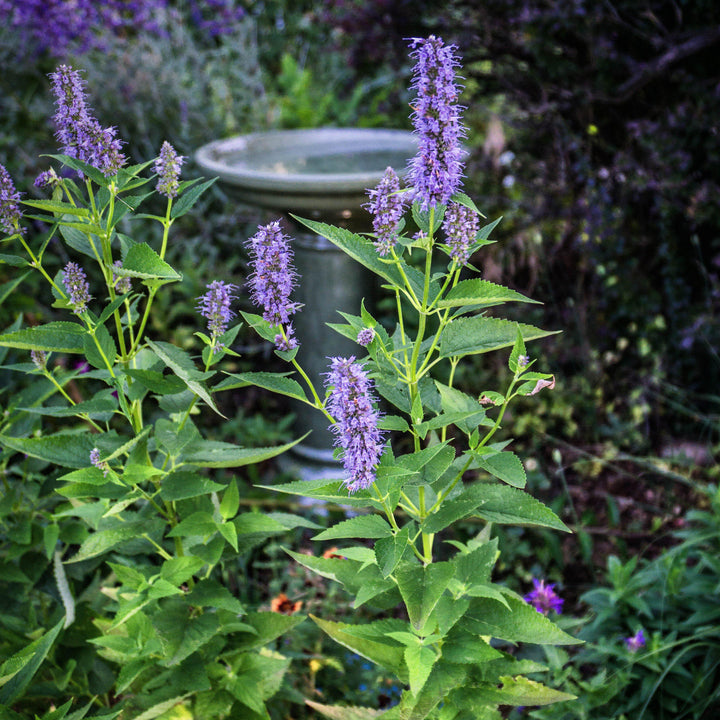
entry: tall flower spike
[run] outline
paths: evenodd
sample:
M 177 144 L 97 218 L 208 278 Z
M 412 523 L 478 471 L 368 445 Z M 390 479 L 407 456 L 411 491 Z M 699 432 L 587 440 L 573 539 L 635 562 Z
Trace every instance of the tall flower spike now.
M 161 194 L 169 198 L 173 198 L 177 196 L 179 185 L 179 179 L 181 167 L 185 158 L 177 154 L 172 146 L 169 142 L 164 141 L 159 155 L 155 161 L 154 167 L 158 177 L 158 182 L 155 189 Z
M 69 301 L 73 308 L 74 313 L 80 315 L 85 312 L 87 308 L 87 304 L 92 297 L 89 292 L 89 284 L 86 276 L 83 270 L 76 264 L 72 262 L 68 262 L 63 271 L 62 281 L 69 295 Z
M 238 287 L 234 285 L 217 280 L 207 285 L 207 292 L 199 298 L 197 308 L 201 315 L 208 320 L 208 331 L 216 337 L 222 335 L 227 329 L 227 325 L 235 315 L 230 308 L 232 301 L 235 297 L 234 292 Z
M 444 217 L 443 228 L 447 237 L 447 243 L 450 248 L 450 257 L 462 267 L 468 263 L 470 255 L 470 249 L 475 241 L 476 236 L 479 229 L 479 222 L 478 215 L 471 209 L 457 203 L 451 202 L 448 206 Z
M 295 285 L 296 274 L 292 265 L 293 252 L 287 237 L 282 233 L 279 222 L 275 221 L 265 226 L 260 226 L 256 234 L 247 243 L 250 255 L 250 264 L 253 271 L 248 279 L 253 303 L 263 309 L 262 317 L 271 324 L 285 326 L 289 343 L 292 337 L 291 347 L 286 348 L 280 335 L 276 340 L 279 349 L 290 349 L 297 346 L 297 342 L 294 338 L 290 318 L 300 306 L 290 301 L 290 296 Z
M 373 217 L 372 224 L 376 237 L 374 244 L 380 255 L 385 257 L 396 243 L 399 224 L 403 213 L 404 198 L 400 193 L 400 181 L 393 168 L 387 167 L 381 180 L 375 189 L 368 190 L 367 194 L 372 201 L 364 205 Z
M 328 403 L 328 410 L 337 422 L 330 428 L 337 435 L 336 444 L 343 449 L 343 461 L 347 477 L 345 483 L 350 493 L 368 488 L 374 483 L 376 476 L 375 470 L 383 451 L 383 438 L 378 426 L 379 415 L 373 408 L 374 395 L 372 382 L 360 363 L 352 356 L 346 359 L 339 357 L 331 358 L 330 370 L 327 374 L 326 385 L 331 388 Z
M 114 127 L 102 128 L 87 106 L 83 84 L 80 74 L 67 65 L 60 65 L 50 76 L 53 82 L 53 90 L 56 100 L 56 113 L 53 118 L 57 128 L 56 136 L 61 145 L 61 149 L 64 154 L 82 161 L 98 169 L 107 177 L 114 176 L 125 163 L 125 156 L 120 152 L 121 142 L 115 137 L 116 131 Z
M 546 585 L 544 580 L 533 579 L 534 590 L 524 597 L 525 601 L 533 605 L 538 612 L 547 615 L 552 610 L 561 615 L 564 600 L 557 595 L 554 591 L 555 583 Z
M 462 171 L 462 150 L 460 142 L 466 132 L 460 121 L 461 108 L 457 103 L 459 88 L 456 83 L 455 72 L 458 62 L 453 45 L 445 46 L 442 40 L 432 35 L 425 39 L 416 38 L 411 41 L 412 57 L 416 58 L 413 87 L 418 92 L 412 119 L 419 142 L 418 152 L 410 165 L 409 180 L 415 191 L 414 198 L 420 202 L 423 211 L 438 204 L 445 204 L 461 185 Z
M 0 163 L 0 227 L 8 234 L 13 234 L 20 231 L 19 222 L 22 216 L 22 214 L 19 208 L 20 195 L 17 191 L 11 177 L 4 166 Z

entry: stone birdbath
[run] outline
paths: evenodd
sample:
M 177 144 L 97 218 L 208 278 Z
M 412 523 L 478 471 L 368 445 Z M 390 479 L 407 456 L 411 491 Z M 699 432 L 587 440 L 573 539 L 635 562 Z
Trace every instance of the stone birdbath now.
M 367 189 L 376 187 L 388 165 L 401 176 L 417 150 L 417 140 L 410 131 L 352 128 L 323 128 L 319 129 L 270 131 L 233 137 L 209 143 L 198 150 L 195 159 L 206 175 L 218 177 L 229 195 L 246 204 L 276 211 L 285 216 L 293 242 L 296 269 L 301 279 L 293 297 L 304 306 L 293 320 L 300 345 L 298 359 L 321 394 L 329 357 L 355 355 L 362 348 L 325 326 L 329 322 L 343 322 L 337 311 L 358 313 L 361 299 L 368 299 L 372 291 L 372 276 L 329 242 L 293 220 L 291 214 L 348 228 L 355 232 L 371 232 L 371 217 L 362 206 L 368 202 Z M 294 448 L 294 471 L 303 478 L 338 477 L 339 464 L 333 460 L 332 435 L 328 431 L 326 418 L 311 407 L 296 403 L 296 432 L 314 431 L 305 441 Z

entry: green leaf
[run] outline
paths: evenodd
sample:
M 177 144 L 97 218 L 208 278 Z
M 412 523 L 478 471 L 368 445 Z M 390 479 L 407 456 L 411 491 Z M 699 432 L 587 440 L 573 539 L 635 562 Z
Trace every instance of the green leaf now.
M 360 706 L 335 706 L 325 705 L 305 699 L 305 703 L 314 710 L 324 717 L 334 720 L 373 720 L 380 717 L 384 711 Z
M 60 632 L 64 623 L 64 617 L 51 629 L 39 638 L 5 661 L 0 668 L 0 705 L 11 705 L 24 692 L 47 655 Z
M 25 412 L 53 417 L 73 417 L 81 415 L 85 415 L 93 419 L 109 420 L 118 406 L 116 398 L 112 396 L 112 390 L 108 389 L 96 394 L 92 399 L 69 406 L 24 407 L 19 409 Z
M 208 468 L 221 468 L 238 467 L 261 462 L 281 454 L 303 440 L 307 434 L 294 441 L 279 446 L 260 448 L 245 448 L 228 443 L 217 441 L 204 441 L 198 445 L 198 449 L 188 454 L 182 459 L 186 464 L 202 466 Z
M 345 538 L 381 538 L 390 536 L 392 532 L 390 525 L 379 515 L 359 515 L 344 521 L 339 522 L 331 528 L 327 529 L 313 537 L 312 540 L 317 541 L 321 541 Z
M 88 216 L 89 212 L 87 208 L 75 206 L 65 202 L 43 199 L 38 200 L 24 200 L 20 202 L 24 205 L 61 215 L 72 215 L 80 217 Z
M 568 635 L 535 608 L 519 599 L 509 596 L 505 599 L 510 607 L 509 611 L 505 606 L 491 599 L 479 598 L 472 601 L 470 609 L 461 622 L 463 627 L 480 636 L 489 636 L 512 642 L 524 642 L 538 644 L 563 645 L 581 644 L 583 641 Z
M 384 578 L 386 578 L 392 574 L 405 553 L 408 549 L 410 541 L 409 535 L 410 535 L 411 524 L 407 524 L 401 531 L 396 534 L 381 538 L 375 543 L 375 554 L 378 566 Z
M 115 343 L 109 332 L 105 326 L 100 325 L 95 328 L 94 338 L 89 333 L 84 336 L 83 342 L 85 355 L 89 363 L 94 367 L 100 369 L 108 369 L 113 367 L 117 351 Z
M 136 278 L 175 281 L 181 280 L 182 276 L 178 273 L 167 263 L 146 243 L 135 243 L 129 249 L 123 260 L 122 267 L 112 270 L 116 275 Z
M 97 446 L 102 450 L 112 449 L 120 443 L 120 439 L 113 433 L 106 433 L 102 435 L 95 435 L 85 432 L 81 433 L 59 433 L 42 437 L 24 438 L 16 438 L 0 434 L 0 444 L 14 450 L 64 467 L 75 468 L 87 467 L 90 463 L 89 456 L 93 448 Z
M 322 478 L 314 480 L 301 480 L 284 484 L 267 486 L 261 485 L 257 487 L 279 492 L 313 498 L 337 504 L 366 508 L 373 503 L 370 494 L 367 490 L 361 490 L 349 496 L 343 480 L 331 480 Z
M 501 685 L 491 684 L 480 684 L 477 689 L 463 688 L 460 692 L 460 697 L 466 696 L 466 700 L 459 700 L 463 705 L 472 701 L 470 697 L 479 693 L 483 702 L 488 703 L 516 706 L 539 706 L 576 699 L 575 696 L 550 688 L 540 683 L 518 675 L 514 677 L 510 676 L 504 676 L 499 678 Z
M 171 218 L 175 219 L 187 213 L 199 199 L 204 192 L 218 179 L 216 177 L 209 180 L 193 186 L 189 189 L 183 192 L 174 202 L 171 211 Z
M 426 533 L 433 534 L 438 532 L 458 520 L 465 518 L 485 502 L 485 496 L 480 488 L 476 485 L 471 485 L 463 490 L 461 494 L 449 500 L 445 500 L 434 513 L 427 516 L 421 526 L 421 530 Z
M 214 482 L 193 472 L 187 471 L 177 471 L 170 474 L 163 479 L 161 490 L 161 495 L 164 500 L 169 501 L 180 500 L 204 495 L 208 495 L 212 492 L 222 491 L 225 486 Z
M 252 650 L 266 645 L 287 632 L 304 620 L 304 616 L 298 615 L 289 616 L 281 613 L 271 612 L 256 612 L 247 614 L 242 620 L 254 629 L 254 633 L 242 633 L 233 641 L 233 647 L 238 650 Z
M 303 401 L 307 401 L 306 393 L 297 381 L 285 376 L 267 372 L 248 372 L 237 374 L 228 373 L 228 377 L 213 388 L 215 392 L 219 391 L 246 387 L 251 385 L 266 389 L 277 394 L 283 395 Z
M 84 338 L 87 334 L 86 330 L 80 325 L 76 323 L 63 321 L 57 321 L 34 327 L 13 331 L 0 335 L 0 346 L 29 350 L 42 350 L 47 352 L 68 353 L 82 353 L 84 349 Z
M 204 565 L 203 561 L 199 558 L 187 556 L 172 558 L 165 560 L 161 568 L 161 577 L 177 587 L 184 583 L 199 571 Z
M 197 511 L 181 521 L 167 533 L 167 537 L 176 537 L 205 536 L 214 534 L 218 529 L 217 524 L 209 512 L 201 511 Z
M 399 567 L 395 574 L 399 589 L 405 603 L 411 623 L 417 631 L 421 631 L 433 609 L 447 587 L 454 573 L 454 566 L 448 562 L 437 562 L 427 566 L 416 564 L 409 564 Z
M 129 720 L 153 720 L 162 714 L 167 712 L 185 700 L 191 693 L 185 693 L 185 694 L 177 696 L 154 705 L 140 714 L 133 717 Z
M 30 273 L 26 272 L 5 283 L 0 286 L 0 305 L 4 302 L 7 297 L 11 295 L 14 291 Z
M 441 308 L 466 306 L 489 307 L 511 301 L 538 304 L 540 303 L 506 287 L 482 279 L 474 278 L 460 282 L 448 292 L 446 296 L 437 303 L 437 307 Z
M 205 611 L 202 615 L 186 621 L 181 628 L 173 627 L 173 633 L 180 636 L 180 640 L 175 647 L 175 651 L 170 658 L 160 664 L 170 667 L 178 664 L 213 638 L 219 630 L 219 621 L 216 614 Z M 177 633 L 178 628 L 181 632 Z
M 481 457 L 477 461 L 477 465 L 495 477 L 517 488 L 524 488 L 526 484 L 526 475 L 524 467 L 520 459 L 513 452 L 505 451 L 493 455 Z
M 66 562 L 71 563 L 80 562 L 104 553 L 127 541 L 136 539 L 145 534 L 157 531 L 161 525 L 161 521 L 157 519 L 153 520 L 144 519 L 139 521 L 123 522 L 111 528 L 95 532 L 89 535 L 81 545 L 77 553 Z
M 543 526 L 566 532 L 570 532 L 566 525 L 558 518 L 556 514 L 542 503 L 524 491 L 507 486 L 494 483 L 475 483 L 472 487 L 483 501 L 476 514 L 488 521 L 500 524 L 531 525 Z
M 155 424 L 155 436 L 159 446 L 171 456 L 178 456 L 185 447 L 190 443 L 199 439 L 200 435 L 196 427 L 191 423 L 186 423 L 182 428 L 179 422 L 173 422 L 165 418 L 159 418 Z
M 519 328 L 525 341 L 541 338 L 558 333 L 549 331 L 545 331 L 530 325 L 517 323 L 498 318 L 476 316 L 455 318 L 445 329 L 442 336 L 440 350 L 440 357 L 455 357 L 483 353 L 513 345 L 517 337 L 517 328 Z
M 208 607 L 227 610 L 238 615 L 244 613 L 244 607 L 236 597 L 231 594 L 229 590 L 214 579 L 205 579 L 196 584 L 192 591 L 186 598 L 187 602 L 191 605 L 201 607 Z
M 405 683 L 407 677 L 403 666 L 403 648 L 395 644 L 390 645 L 378 639 L 371 639 L 351 634 L 348 630 L 352 630 L 354 626 L 349 624 L 324 620 L 311 615 L 311 619 L 327 634 L 338 643 L 367 659 L 383 667 L 387 670 L 395 674 Z
M 239 507 L 239 494 L 236 480 L 232 479 L 224 493 L 223 498 L 220 504 L 220 512 L 221 516 L 224 520 L 228 520 L 235 516 Z
M 464 632 L 451 634 L 443 644 L 442 651 L 442 658 L 452 663 L 478 665 L 485 663 L 491 660 L 503 657 L 502 653 L 491 646 L 481 638 Z
M 278 691 L 291 660 L 277 653 L 268 653 L 262 655 L 246 653 L 240 657 L 240 661 L 235 669 L 236 676 L 226 684 L 227 690 L 242 703 L 257 713 L 263 718 L 269 718 L 264 702 Z
M 23 267 L 29 265 L 28 261 L 23 258 L 19 256 L 4 254 L 0 254 L 0 263 L 8 264 L 14 267 Z
M 229 522 L 218 523 L 218 529 L 223 538 L 224 538 L 237 554 L 238 551 L 238 540 L 237 531 L 235 525 Z
M 430 648 L 417 645 L 415 646 L 409 646 L 405 648 L 404 657 L 408 668 L 409 676 L 410 691 L 416 696 L 422 690 L 429 676 L 437 657 L 436 653 Z
M 69 227 L 66 225 L 60 225 L 60 233 L 66 242 L 68 246 L 85 255 L 91 258 L 95 261 L 97 258 L 97 254 L 93 247 L 87 234 L 83 231 L 75 227 Z M 97 250 L 98 245 L 94 246 Z
M 179 378 L 173 375 L 164 375 L 160 372 L 143 369 L 137 369 L 127 368 L 125 373 L 148 389 L 159 395 L 174 394 L 179 393 L 186 387 L 184 382 Z
M 508 365 L 511 372 L 515 374 L 521 369 L 519 365 L 519 359 L 527 354 L 522 334 L 518 327 L 517 336 L 508 360 Z

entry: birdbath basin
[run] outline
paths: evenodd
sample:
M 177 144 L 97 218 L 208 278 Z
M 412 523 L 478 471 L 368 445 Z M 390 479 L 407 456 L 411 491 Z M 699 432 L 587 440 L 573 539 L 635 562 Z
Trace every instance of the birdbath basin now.
M 255 133 L 212 142 L 197 150 L 195 159 L 206 175 L 218 177 L 229 195 L 244 203 L 282 213 L 290 225 L 297 270 L 301 280 L 293 298 L 304 305 L 293 319 L 300 347 L 298 359 L 321 394 L 329 357 L 364 354 L 361 347 L 328 328 L 326 323 L 343 322 L 337 311 L 358 314 L 361 300 L 371 301 L 372 275 L 328 241 L 293 220 L 291 214 L 345 227 L 355 232 L 372 231 L 371 217 L 363 207 L 368 201 L 367 189 L 376 187 L 389 165 L 401 176 L 417 151 L 417 140 L 411 132 L 397 130 L 352 128 L 323 128 L 304 130 L 286 130 Z M 296 469 L 304 478 L 330 474 L 339 478 L 338 465 L 333 459 L 332 437 L 325 416 L 305 404 L 297 403 L 294 409 L 296 413 L 296 431 L 303 433 L 314 430 L 308 439 L 293 449 L 307 465 Z

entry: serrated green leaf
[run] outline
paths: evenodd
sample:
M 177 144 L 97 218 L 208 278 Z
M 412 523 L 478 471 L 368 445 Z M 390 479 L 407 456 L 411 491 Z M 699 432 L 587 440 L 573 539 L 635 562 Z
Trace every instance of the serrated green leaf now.
M 0 335 L 0 346 L 29 350 L 42 350 L 47 352 L 68 353 L 82 353 L 84 349 L 84 337 L 88 334 L 83 326 L 72 322 L 58 321 L 35 327 L 13 331 Z
M 22 200 L 22 204 L 27 206 L 61 215 L 72 215 L 80 217 L 88 216 L 89 212 L 87 208 L 75 206 L 65 202 L 43 199 L 37 200 Z
M 517 323 L 499 318 L 476 316 L 455 318 L 445 329 L 442 336 L 440 350 L 440 357 L 446 358 L 483 353 L 514 345 L 517 335 L 517 328 L 519 328 L 525 341 L 546 337 L 558 333 L 549 331 L 545 331 L 530 325 Z
M 89 535 L 81 545 L 77 553 L 67 561 L 68 564 L 82 561 L 96 556 L 116 547 L 122 543 L 136 539 L 144 534 L 156 531 L 161 525 L 160 519 L 150 520 L 145 519 L 136 521 L 124 522 L 111 528 L 95 532 Z
M 428 515 L 422 524 L 421 528 L 424 533 L 435 534 L 456 521 L 467 517 L 486 501 L 485 496 L 477 486 L 471 485 L 463 490 L 461 494 L 449 500 L 445 500 L 434 513 Z
M 325 705 L 305 699 L 305 703 L 314 710 L 324 717 L 334 720 L 374 720 L 382 715 L 384 711 L 358 706 L 335 706 Z
M 135 369 L 129 368 L 125 370 L 127 375 L 136 380 L 145 387 L 155 393 L 163 395 L 168 394 L 175 394 L 180 392 L 186 387 L 184 382 L 179 378 L 173 375 L 164 375 L 160 372 L 143 369 Z
M 515 291 L 500 285 L 478 278 L 461 281 L 453 288 L 436 304 L 440 308 L 468 306 L 488 307 L 508 302 L 521 302 L 537 304 L 542 304 Z
M 100 369 L 108 369 L 113 367 L 117 351 L 116 345 L 114 340 L 105 326 L 100 325 L 95 328 L 94 337 L 88 333 L 84 336 L 83 343 L 85 356 L 90 364 L 94 367 Z
M 406 647 L 404 653 L 405 662 L 408 668 L 409 677 L 410 691 L 417 696 L 424 686 L 429 676 L 437 657 L 436 653 L 430 648 L 417 645 Z
M 381 538 L 390 536 L 392 532 L 390 525 L 380 515 L 359 515 L 349 519 L 342 521 L 313 537 L 312 540 L 317 541 L 321 541 L 345 538 Z
M 482 504 L 478 508 L 476 514 L 488 521 L 500 524 L 531 525 L 543 526 L 566 532 L 571 532 L 554 512 L 530 495 L 523 491 L 509 486 L 495 483 L 477 483 L 472 486 L 483 500 Z
M 513 706 L 541 706 L 576 699 L 575 696 L 550 688 L 540 683 L 521 676 L 504 676 L 499 678 L 501 685 L 481 683 L 477 688 L 463 688 L 457 698 L 465 698 L 459 702 L 470 703 L 479 695 L 483 702 Z
M 164 713 L 168 711 L 185 700 L 191 693 L 185 693 L 185 694 L 177 696 L 154 705 L 140 714 L 133 717 L 129 720 L 153 720 Z
M 204 192 L 218 179 L 216 177 L 209 180 L 193 186 L 183 192 L 174 202 L 171 211 L 171 218 L 175 219 L 182 216 L 188 212 L 199 199 Z
M 361 490 L 350 496 L 342 480 L 331 480 L 323 478 L 315 480 L 302 480 L 284 484 L 267 486 L 261 485 L 257 487 L 284 493 L 309 497 L 334 503 L 356 507 L 366 507 L 373 503 L 370 494 L 367 490 Z
M 229 590 L 214 579 L 205 579 L 195 585 L 192 591 L 187 597 L 187 601 L 190 605 L 202 607 L 208 607 L 227 610 L 236 614 L 244 613 L 244 608 L 242 604 L 236 597 L 231 594 Z
M 94 447 L 99 447 L 103 451 L 107 452 L 117 446 L 122 441 L 113 433 L 106 433 L 102 435 L 94 435 L 86 433 L 59 433 L 42 437 L 24 438 L 17 438 L 4 435 L 0 435 L 0 445 L 14 450 L 64 467 L 75 468 L 83 468 L 90 464 L 89 456 Z
M 447 587 L 454 573 L 454 566 L 448 562 L 437 562 L 427 566 L 416 564 L 409 564 L 400 566 L 395 573 L 399 589 L 405 603 L 411 623 L 417 631 L 421 631 L 433 609 Z
M 170 537 L 208 536 L 214 534 L 218 529 L 217 525 L 211 513 L 203 511 L 197 511 L 181 521 L 166 534 Z
M 182 280 L 182 276 L 178 273 L 166 262 L 146 243 L 135 243 L 129 249 L 123 260 L 122 267 L 114 268 L 113 272 L 119 276 L 126 276 L 135 278 L 174 281 Z
M 242 633 L 234 640 L 233 647 L 239 650 L 252 650 L 266 645 L 280 636 L 288 632 L 305 619 L 303 615 L 295 615 L 291 616 L 274 612 L 254 612 L 243 618 L 244 622 L 254 629 L 253 633 Z
M 178 587 L 189 579 L 201 569 L 204 565 L 203 561 L 199 558 L 188 556 L 169 558 L 164 561 L 160 571 L 161 577 L 174 585 Z
M 512 451 L 506 451 L 477 459 L 477 465 L 490 474 L 517 488 L 524 488 L 526 484 L 526 475 L 524 467 L 520 459 Z
M 184 463 L 209 468 L 222 468 L 237 467 L 261 462 L 281 454 L 300 442 L 308 435 L 306 434 L 298 439 L 280 446 L 260 448 L 246 448 L 223 442 L 215 441 L 205 441 L 197 445 L 198 449 L 186 455 L 183 459 Z
M 220 515 L 224 520 L 228 520 L 236 515 L 239 507 L 239 493 L 236 480 L 232 479 L 230 483 L 227 487 L 223 495 L 223 498 L 220 504 Z
M 396 534 L 381 538 L 375 543 L 375 554 L 378 566 L 384 578 L 386 578 L 392 574 L 405 553 L 408 549 L 410 541 L 410 523 Z
M 252 385 L 283 395 L 303 401 L 307 400 L 306 394 L 299 383 L 291 378 L 273 373 L 263 372 L 249 372 L 236 374 L 229 373 L 227 378 L 214 387 L 214 392 L 245 387 Z
M 204 495 L 223 490 L 224 486 L 209 479 L 190 471 L 177 471 L 170 474 L 163 479 L 161 490 L 161 495 L 164 500 L 168 501 L 180 500 Z
M 84 415 L 93 419 L 109 420 L 118 406 L 117 399 L 112 396 L 112 390 L 108 390 L 97 393 L 92 399 L 75 404 L 71 406 L 59 406 L 29 407 L 17 408 L 25 412 L 53 417 L 72 417 Z
M 11 295 L 14 291 L 30 273 L 29 272 L 25 272 L 0 286 L 0 305 L 4 302 L 7 297 Z

